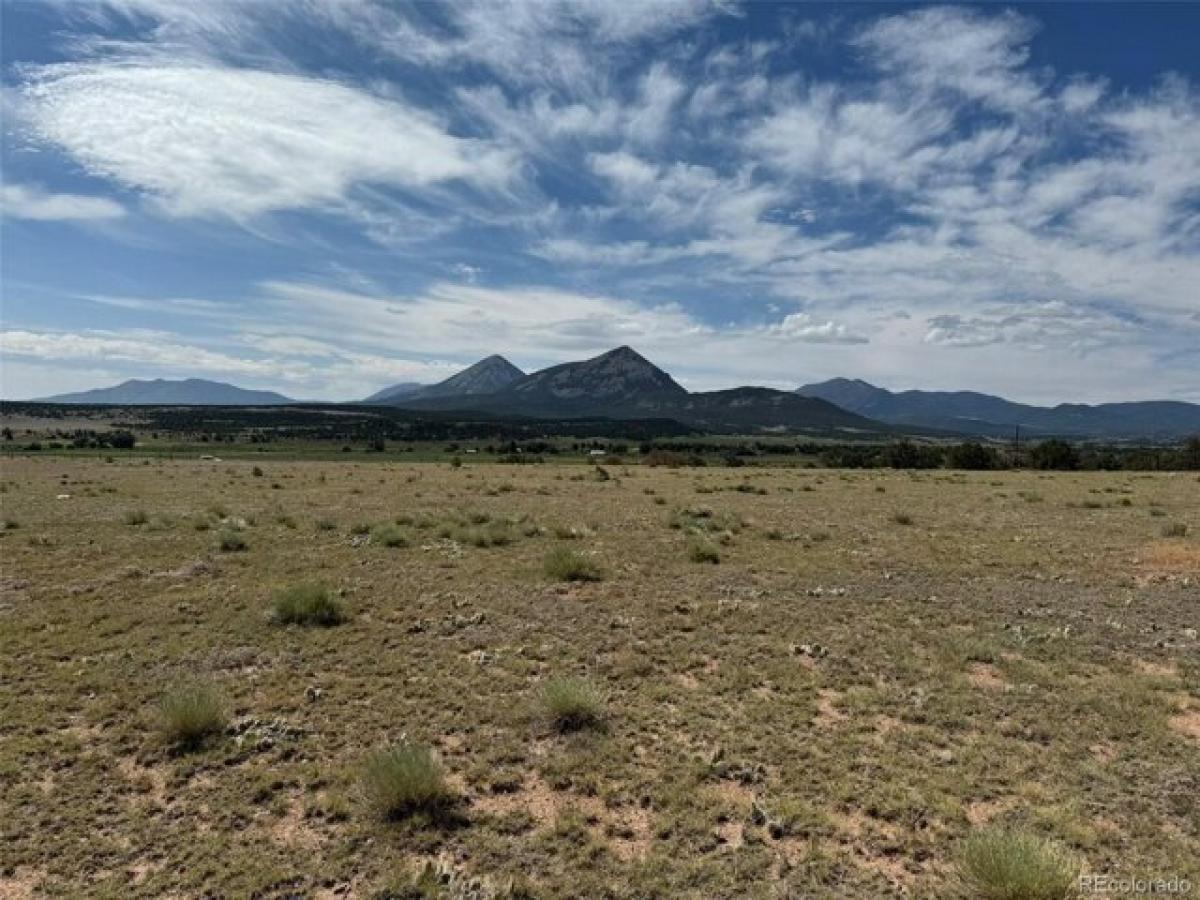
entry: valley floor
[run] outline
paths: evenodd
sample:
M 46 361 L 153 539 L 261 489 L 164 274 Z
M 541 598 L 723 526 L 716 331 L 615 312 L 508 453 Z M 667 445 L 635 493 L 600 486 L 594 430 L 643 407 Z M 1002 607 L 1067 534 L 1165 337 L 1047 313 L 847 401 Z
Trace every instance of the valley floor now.
M 593 467 L 311 462 L 252 462 L 6 458 L 0 472 L 0 897 L 402 897 L 425 862 L 439 864 L 452 886 L 482 878 L 478 896 L 675 898 L 957 896 L 959 847 L 974 830 L 1016 825 L 1069 847 L 1089 873 L 1200 880 L 1200 485 L 1195 474 L 983 473 L 609 467 L 605 481 Z M 458 800 L 452 818 L 380 821 L 359 796 L 361 763 L 371 751 L 406 739 L 434 746 Z M 174 751 L 159 734 L 157 702 L 167 690 L 200 680 L 227 702 L 231 727 L 193 752 Z M 543 710 L 541 686 L 560 674 L 589 678 L 605 698 L 603 727 L 560 734 Z M 340 594 L 350 618 L 335 627 L 283 627 L 269 620 L 273 591 L 319 581 Z M 598 566 L 602 581 L 558 583 L 545 573 L 544 558 L 564 546 Z

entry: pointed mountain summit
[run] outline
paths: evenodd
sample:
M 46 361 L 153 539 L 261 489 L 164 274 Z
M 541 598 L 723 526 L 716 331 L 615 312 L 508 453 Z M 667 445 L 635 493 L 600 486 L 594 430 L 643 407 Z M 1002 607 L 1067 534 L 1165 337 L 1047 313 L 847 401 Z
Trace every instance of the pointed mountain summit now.
M 421 396 L 433 397 L 440 396 L 463 396 L 495 393 L 524 376 L 524 372 L 500 355 L 490 355 L 450 378 L 421 390 Z
M 491 355 L 450 377 L 433 385 L 424 385 L 417 383 L 402 383 L 384 389 L 366 398 L 362 403 L 396 405 L 420 398 L 457 397 L 490 394 L 497 392 L 525 374 L 501 355 Z
M 662 370 L 628 346 L 622 346 L 587 360 L 558 365 L 533 373 L 511 384 L 503 393 L 525 403 L 585 402 L 589 404 L 602 404 L 613 409 L 631 410 L 648 402 L 658 403 L 666 398 L 686 396 L 687 391 Z

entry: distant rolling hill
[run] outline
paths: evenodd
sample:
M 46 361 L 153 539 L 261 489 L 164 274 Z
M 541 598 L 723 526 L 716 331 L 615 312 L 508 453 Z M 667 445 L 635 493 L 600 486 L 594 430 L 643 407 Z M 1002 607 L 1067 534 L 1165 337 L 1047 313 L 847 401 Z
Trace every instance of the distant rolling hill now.
M 548 418 L 601 416 L 616 419 L 664 418 L 714 430 L 745 429 L 829 430 L 838 429 L 879 433 L 892 430 L 819 399 L 808 398 L 789 392 L 757 387 L 745 387 L 722 391 L 690 393 L 662 370 L 629 347 L 621 347 L 587 360 L 558 365 L 520 377 L 495 392 L 468 396 L 430 396 L 424 393 L 399 397 L 391 402 L 409 409 L 440 409 L 485 410 L 500 414 Z
M 366 398 L 362 403 L 393 405 L 401 399 L 410 400 L 420 397 L 450 397 L 469 396 L 493 393 L 502 389 L 523 376 L 523 372 L 500 355 L 492 355 L 476 363 L 464 370 L 436 384 L 402 383 L 384 389 Z
M 951 392 L 913 390 L 894 393 L 861 380 L 838 378 L 798 388 L 797 394 L 825 400 L 853 413 L 901 427 L 920 427 L 995 437 L 1011 435 L 1018 425 L 1028 435 L 1054 435 L 1100 439 L 1174 439 L 1200 433 L 1200 405 L 1174 401 L 1146 401 L 1092 405 L 1072 404 L 1044 407 L 1016 403 L 997 396 L 967 391 Z
M 424 384 L 415 382 L 406 382 L 390 386 L 375 393 L 362 400 L 362 404 L 389 404 L 398 398 L 415 394 L 428 386 Z
M 42 398 L 42 402 L 73 404 L 129 405 L 208 405 L 259 406 L 289 404 L 296 401 L 276 392 L 244 389 L 227 383 L 192 378 L 179 380 L 156 379 L 152 380 L 131 379 L 116 386 Z

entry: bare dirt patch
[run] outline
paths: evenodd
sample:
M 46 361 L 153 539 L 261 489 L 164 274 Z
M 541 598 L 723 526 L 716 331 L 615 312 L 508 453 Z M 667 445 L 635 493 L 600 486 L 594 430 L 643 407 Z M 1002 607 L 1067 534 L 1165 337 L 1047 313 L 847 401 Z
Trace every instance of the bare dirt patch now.
M 998 669 L 989 663 L 974 662 L 968 666 L 968 679 L 973 686 L 988 691 L 1004 691 L 1010 687 L 1009 682 L 1005 680 Z
M 1190 709 L 1169 719 L 1169 724 L 1174 730 L 1200 744 L 1200 709 Z
M 818 694 L 817 705 L 817 715 L 814 720 L 815 727 L 822 729 L 829 729 L 835 727 L 848 719 L 847 714 L 838 709 L 836 705 L 841 696 L 840 692 L 832 689 L 821 689 Z
M 1166 539 L 1152 542 L 1144 547 L 1138 556 L 1141 567 L 1162 572 L 1195 574 L 1200 575 L 1200 544 L 1194 541 Z

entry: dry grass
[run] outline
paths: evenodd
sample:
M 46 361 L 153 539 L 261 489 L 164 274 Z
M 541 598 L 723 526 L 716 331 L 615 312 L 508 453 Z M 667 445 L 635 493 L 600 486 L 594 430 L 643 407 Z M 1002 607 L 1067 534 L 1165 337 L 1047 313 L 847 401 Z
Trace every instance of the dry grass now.
M 462 881 L 523 882 L 532 896 L 626 896 L 708 898 L 962 896 L 960 854 L 977 827 L 1033 832 L 1067 849 L 1090 873 L 1179 875 L 1199 884 L 1200 652 L 1195 588 L 1200 581 L 1200 481 L 1165 474 L 872 472 L 611 466 L 604 482 L 589 467 L 359 462 L 16 459 L 4 461 L 4 515 L 21 525 L 0 535 L 0 886 L 22 883 L 31 897 L 370 896 L 442 859 Z M 452 797 L 454 816 L 408 815 L 388 821 L 363 799 L 363 761 L 380 747 L 427 746 Z M 193 681 L 212 686 L 230 717 L 223 730 L 183 754 L 147 725 L 163 694 Z M 337 628 L 279 628 L 263 608 L 279 585 L 331 584 L 353 616 Z M 544 702 L 554 673 L 583 673 L 604 701 L 603 728 L 560 731 Z M 545 557 L 559 545 L 604 568 L 599 583 L 547 578 Z M 412 537 L 408 548 L 384 549 L 353 524 L 393 522 Z M 693 564 L 685 550 L 692 539 L 720 547 L 720 566 Z M 244 551 L 217 551 L 223 528 L 244 538 Z M 125 526 L 126 509 L 147 509 L 150 527 Z M 1188 525 L 1184 537 L 1159 538 L 1163 521 Z M 919 524 L 897 527 L 894 509 Z
M 1066 900 L 1078 894 L 1079 860 L 1061 846 L 1029 832 L 995 828 L 975 833 L 965 842 L 959 863 L 960 874 L 970 895 L 985 900 Z
M 605 709 L 604 699 L 598 690 L 589 680 L 571 677 L 554 677 L 547 681 L 543 689 L 542 699 L 550 720 L 557 729 L 564 732 L 601 727 L 604 721 Z
M 160 728 L 167 742 L 178 748 L 188 750 L 195 749 L 224 729 L 227 719 L 223 702 L 215 689 L 206 683 L 196 683 L 174 688 L 159 700 L 158 711 Z
M 275 620 L 281 624 L 290 624 L 328 626 L 339 624 L 345 621 L 346 613 L 340 601 L 327 586 L 321 583 L 304 583 L 281 589 L 273 596 L 273 613 Z
M 596 562 L 577 551 L 562 546 L 551 549 L 546 555 L 543 564 L 544 571 L 551 578 L 558 581 L 574 582 L 602 580 L 602 573 Z
M 447 784 L 441 767 L 432 749 L 426 746 L 406 743 L 373 753 L 364 763 L 362 777 L 362 789 L 367 803 L 375 813 L 385 819 L 394 819 L 416 815 L 435 816 L 453 803 L 453 793 Z

